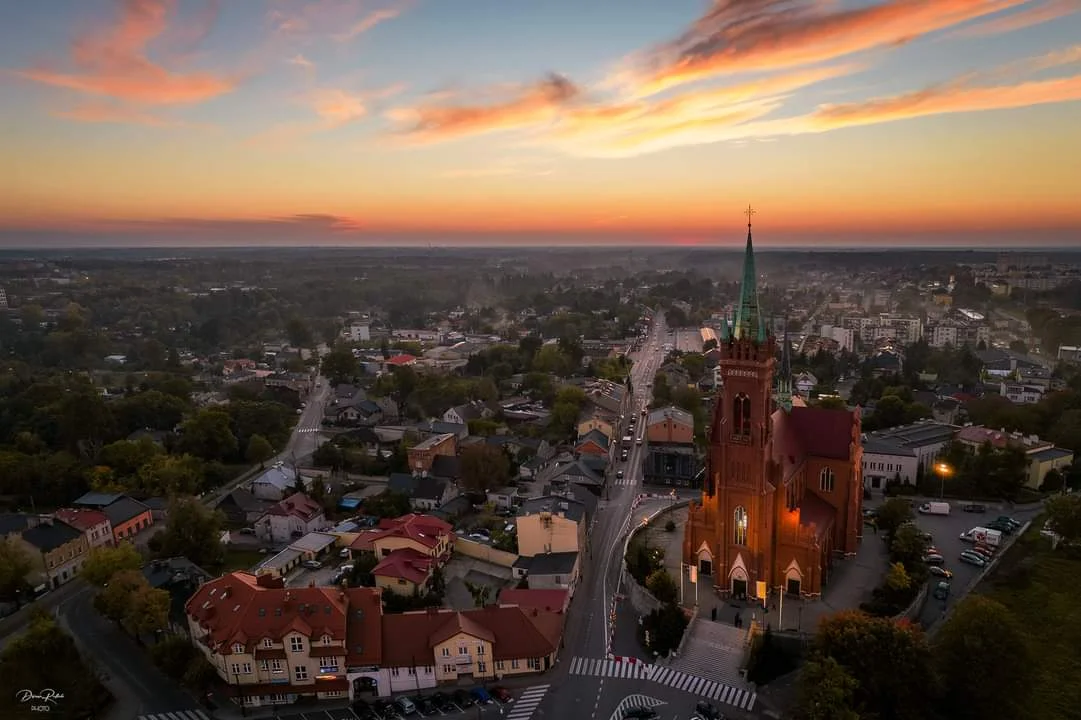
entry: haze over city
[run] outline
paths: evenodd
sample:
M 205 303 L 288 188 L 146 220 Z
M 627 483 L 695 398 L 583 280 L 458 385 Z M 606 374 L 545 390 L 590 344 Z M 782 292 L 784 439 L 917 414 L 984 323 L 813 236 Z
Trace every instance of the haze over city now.
M 0 138 L 0 245 L 10 247 L 150 245 L 579 244 L 738 245 L 746 203 L 755 204 L 759 246 L 1071 246 L 1081 238 L 1076 159 L 1081 156 L 1081 4 L 1075 0 L 718 1 L 505 3 L 496 0 L 257 2 L 52 0 L 4 4 L 0 26 L 0 76 L 5 131 Z

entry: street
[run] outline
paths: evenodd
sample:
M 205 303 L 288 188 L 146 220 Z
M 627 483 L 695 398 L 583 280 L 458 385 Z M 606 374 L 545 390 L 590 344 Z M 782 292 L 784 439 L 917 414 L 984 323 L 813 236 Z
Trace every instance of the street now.
M 173 712 L 185 709 L 195 710 L 199 708 L 198 702 L 177 683 L 164 675 L 148 660 L 146 648 L 141 647 L 127 634 L 113 623 L 99 615 L 93 606 L 93 590 L 82 583 L 78 592 L 60 602 L 55 611 L 58 622 L 72 636 L 90 666 L 96 669 L 105 684 L 117 699 L 111 710 L 111 717 L 126 720 L 145 714 L 160 712 Z

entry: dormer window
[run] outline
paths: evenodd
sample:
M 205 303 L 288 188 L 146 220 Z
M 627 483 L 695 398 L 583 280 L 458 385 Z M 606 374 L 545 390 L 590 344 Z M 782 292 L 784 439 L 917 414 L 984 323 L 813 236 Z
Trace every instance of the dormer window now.
M 332 637 L 329 635 L 325 635 L 322 637 L 322 641 L 323 645 L 328 646 L 332 644 Z
M 232 649 L 234 654 L 242 654 L 246 651 L 244 645 L 239 643 L 235 643 Z
M 264 648 L 272 648 L 273 646 L 273 640 L 270 638 L 264 638 L 262 643 Z

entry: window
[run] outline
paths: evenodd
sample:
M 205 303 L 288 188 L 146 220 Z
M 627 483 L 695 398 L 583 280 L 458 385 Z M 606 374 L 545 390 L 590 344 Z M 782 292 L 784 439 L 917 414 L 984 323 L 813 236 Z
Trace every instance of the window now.
M 411 667 L 409 668 L 408 669 L 408 675 L 413 676 L 417 675 L 416 674 L 416 669 L 417 668 Z
M 239 675 L 241 671 L 241 667 L 239 663 L 232 663 L 230 667 L 231 673 L 234 675 Z
M 740 393 L 734 398 L 733 405 L 733 433 L 737 436 L 745 437 L 750 435 L 751 427 L 751 407 L 749 397 L 744 393 Z
M 233 645 L 233 654 L 242 654 L 245 652 L 245 648 L 243 644 L 237 643 Z
M 306 666 L 296 666 L 294 669 L 295 680 L 300 681 L 304 681 L 308 679 L 308 670 Z
M 483 661 L 478 661 L 476 665 L 476 672 L 480 674 L 486 673 L 486 663 Z
M 325 635 L 322 637 L 322 641 L 323 645 L 328 646 L 332 644 L 332 639 L 330 635 Z
M 443 668 L 444 673 L 450 675 L 455 674 L 455 667 L 452 665 L 444 665 Z
M 820 490 L 824 492 L 831 492 L 834 490 L 835 480 L 835 475 L 831 469 L 827 467 L 822 469 L 820 473 Z
M 734 511 L 734 544 L 739 545 L 746 545 L 748 536 L 748 515 L 746 509 L 742 506 L 737 506 Z
M 341 697 L 344 695 L 343 691 L 336 690 L 334 691 L 329 691 L 322 693 L 324 697 L 330 698 L 334 698 Z
M 460 655 L 464 656 L 469 654 L 468 652 L 468 648 L 465 646 L 460 646 L 459 649 L 459 655 Z
M 497 671 L 502 671 L 505 669 L 505 665 L 504 661 L 500 660 L 495 662 L 495 666 Z
M 442 657 L 450 657 L 451 655 L 450 649 L 446 647 L 445 647 L 443 648 L 442 649 Z
M 268 660 L 261 660 L 260 663 L 260 671 L 265 673 L 269 671 L 270 666 Z
M 519 660 L 517 659 L 512 659 L 511 664 L 511 668 L 514 669 L 519 669 L 520 665 L 519 664 Z
M 302 652 L 304 648 L 303 638 L 295 635 L 290 637 L 290 648 L 293 653 Z
M 391 672 L 392 677 L 399 677 L 400 673 L 400 669 L 398 668 L 393 668 L 392 667 Z
M 277 659 L 273 659 L 271 662 L 271 671 L 274 673 L 282 673 L 283 669 L 281 660 Z
M 253 670 L 253 667 L 251 663 L 246 662 L 241 664 L 241 670 L 242 674 L 252 674 Z
M 482 656 L 486 655 L 485 654 L 485 648 L 483 644 L 478 644 L 477 647 L 477 655 Z
M 264 648 L 272 648 L 273 646 L 273 640 L 269 638 L 264 638 L 262 644 Z
M 527 664 L 530 669 L 539 670 L 541 666 L 540 660 L 536 658 L 528 658 Z

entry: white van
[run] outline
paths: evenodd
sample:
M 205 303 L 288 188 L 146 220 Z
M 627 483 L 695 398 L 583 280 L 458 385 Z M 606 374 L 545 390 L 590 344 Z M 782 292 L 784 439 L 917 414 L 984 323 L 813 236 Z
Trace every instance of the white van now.
M 393 703 L 401 715 L 406 716 L 411 715 L 417 712 L 417 709 L 414 703 L 407 697 L 402 696 Z

